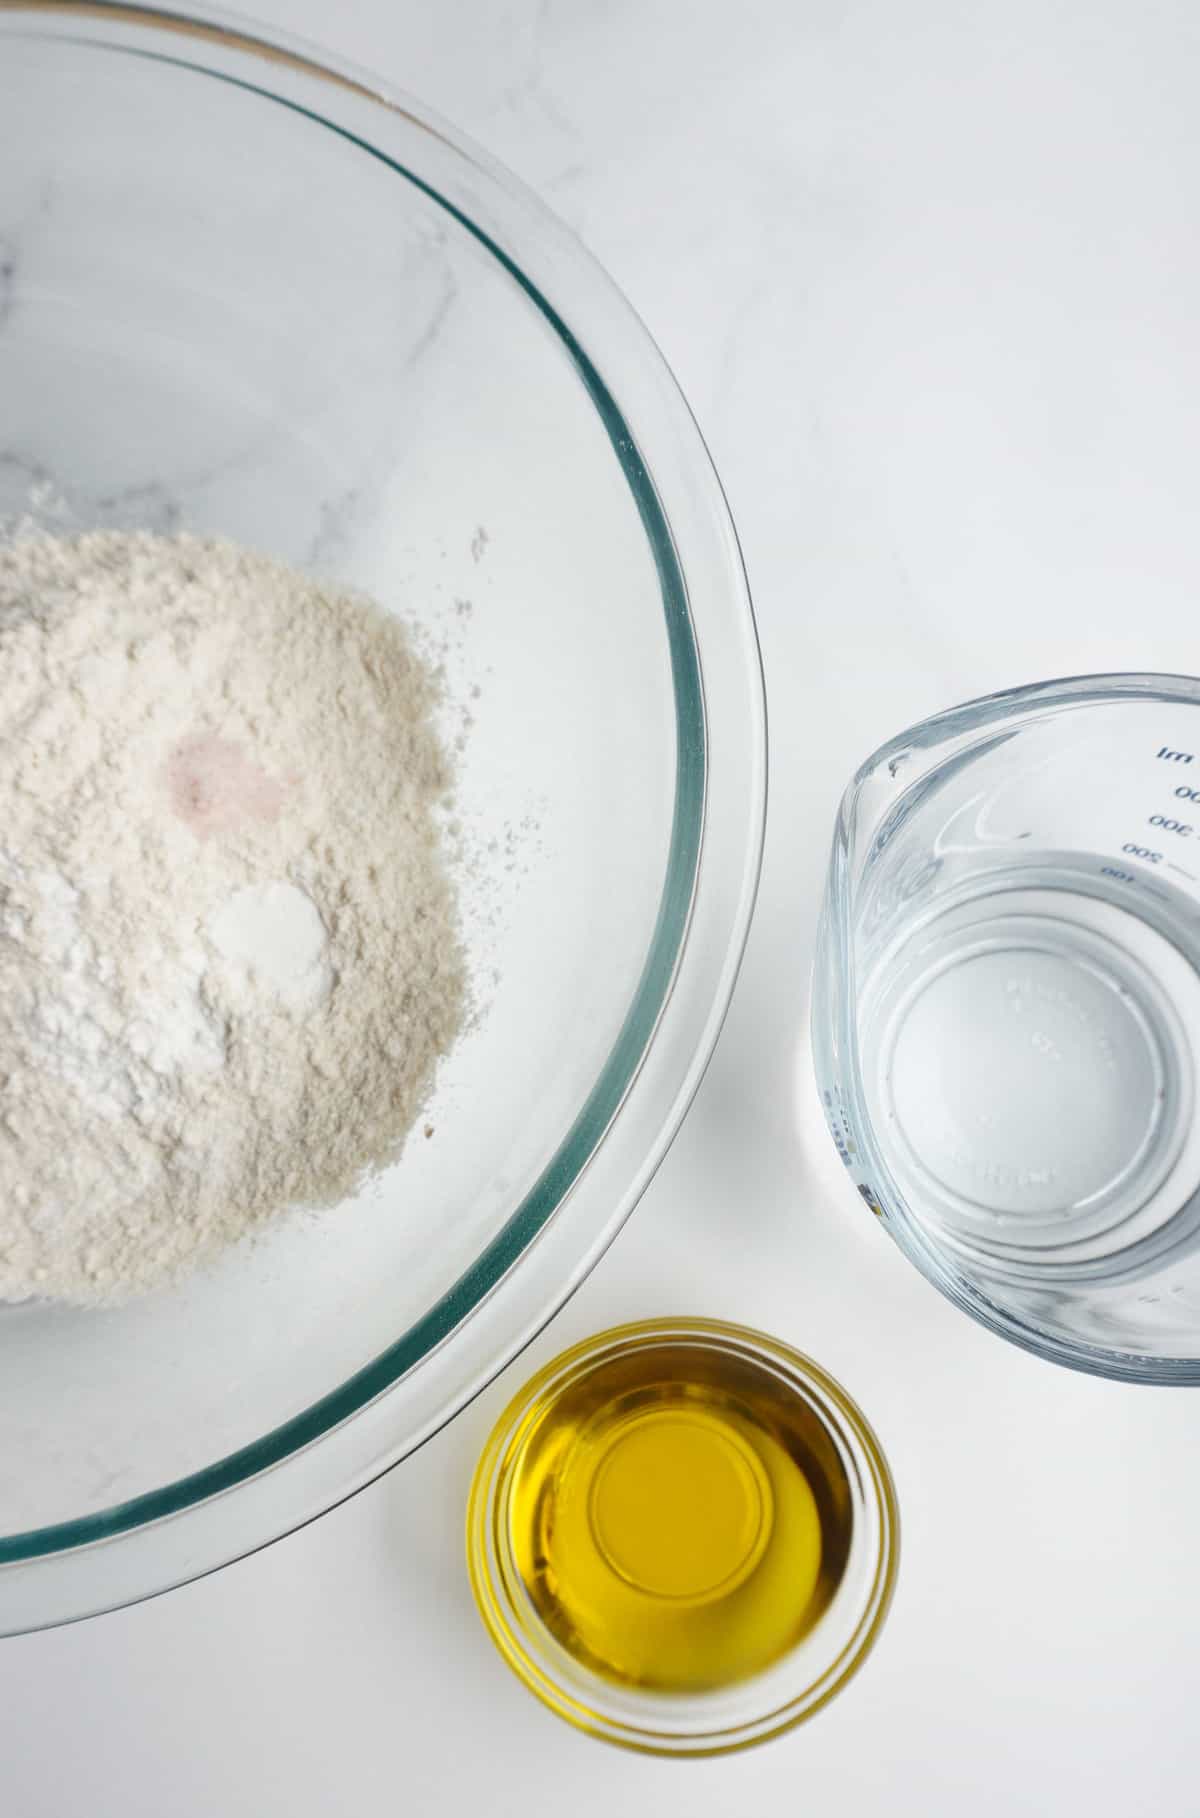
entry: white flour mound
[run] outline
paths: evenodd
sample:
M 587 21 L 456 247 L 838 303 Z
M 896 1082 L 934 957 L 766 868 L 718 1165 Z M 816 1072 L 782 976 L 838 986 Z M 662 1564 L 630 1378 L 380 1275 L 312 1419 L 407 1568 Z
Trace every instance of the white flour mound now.
M 465 987 L 455 899 L 443 865 L 438 816 L 450 779 L 432 721 L 439 685 L 400 624 L 376 607 L 224 542 L 136 533 L 98 533 L 70 539 L 24 536 L 0 548 L 0 1300 L 40 1296 L 80 1303 L 119 1299 L 158 1284 L 292 1204 L 329 1205 L 397 1153 L 463 1020 Z

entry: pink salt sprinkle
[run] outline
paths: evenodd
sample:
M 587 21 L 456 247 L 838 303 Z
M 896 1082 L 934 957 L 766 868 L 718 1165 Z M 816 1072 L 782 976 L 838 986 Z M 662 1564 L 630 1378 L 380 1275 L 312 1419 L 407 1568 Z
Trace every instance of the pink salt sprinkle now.
M 264 769 L 238 743 L 203 732 L 186 737 L 174 748 L 166 762 L 165 777 L 174 813 L 200 837 L 233 830 L 249 821 L 264 824 L 277 820 L 286 798 L 287 787 Z

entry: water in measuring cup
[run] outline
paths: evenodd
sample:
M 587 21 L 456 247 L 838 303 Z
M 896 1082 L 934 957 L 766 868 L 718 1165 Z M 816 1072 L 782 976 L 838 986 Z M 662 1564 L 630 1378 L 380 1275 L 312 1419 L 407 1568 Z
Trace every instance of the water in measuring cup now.
M 915 813 L 907 806 L 883 848 L 865 912 L 858 1004 L 867 1110 L 893 1178 L 918 1216 L 946 1245 L 1004 1275 L 1031 1279 L 1049 1267 L 1099 1281 L 1127 1278 L 1200 1233 L 1200 1132 L 1195 1115 L 1200 1036 L 1200 754 L 1163 737 L 1149 710 L 1132 724 L 1065 739 L 1061 725 L 1024 735 L 1019 769 L 999 745 L 996 764 L 977 763 Z

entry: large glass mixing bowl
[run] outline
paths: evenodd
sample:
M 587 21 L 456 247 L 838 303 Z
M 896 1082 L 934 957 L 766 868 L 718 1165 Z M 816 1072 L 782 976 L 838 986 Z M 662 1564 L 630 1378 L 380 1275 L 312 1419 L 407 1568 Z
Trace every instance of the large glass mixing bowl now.
M 223 22 L 99 5 L 0 3 L 0 519 L 217 532 L 365 589 L 421 625 L 446 662 L 454 729 L 470 711 L 459 776 L 467 940 L 481 1013 L 446 1065 L 424 1123 L 397 1164 L 343 1208 L 289 1218 L 181 1286 L 117 1308 L 83 1311 L 32 1302 L 0 1308 L 0 1629 L 13 1631 L 78 1616 L 162 1589 L 257 1547 L 359 1488 L 443 1423 L 534 1334 L 598 1258 L 643 1190 L 693 1094 L 728 1002 L 753 903 L 765 800 L 764 716 L 754 627 L 733 528 L 699 435 L 662 361 L 628 307 L 575 240 L 512 181 L 434 119 L 360 75 Z

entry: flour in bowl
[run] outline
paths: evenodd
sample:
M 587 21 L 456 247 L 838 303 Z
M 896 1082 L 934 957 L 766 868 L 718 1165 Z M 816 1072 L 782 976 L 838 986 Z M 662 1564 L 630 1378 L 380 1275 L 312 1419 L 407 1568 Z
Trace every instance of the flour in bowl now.
M 439 682 L 400 624 L 377 607 L 226 542 L 108 531 L 71 538 L 24 535 L 0 547 L 0 1300 L 42 1296 L 83 1303 L 121 1298 L 156 1285 L 290 1205 L 330 1205 L 398 1152 L 463 1021 L 466 984 L 455 897 L 443 859 L 439 816 L 451 779 L 434 724 Z

